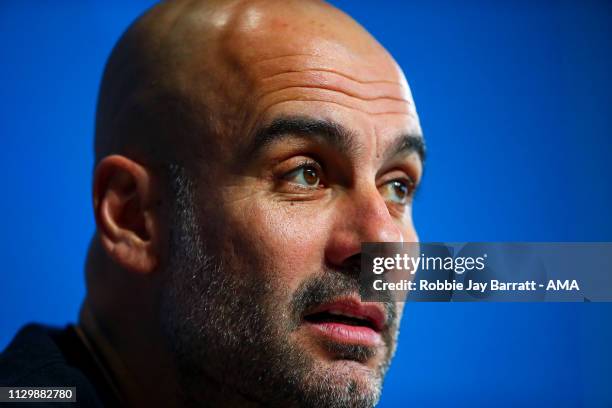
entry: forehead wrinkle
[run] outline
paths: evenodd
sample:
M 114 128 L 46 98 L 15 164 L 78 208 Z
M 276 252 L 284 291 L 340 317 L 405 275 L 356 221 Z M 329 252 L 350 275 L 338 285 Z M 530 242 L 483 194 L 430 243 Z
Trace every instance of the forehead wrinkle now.
M 400 89 L 394 89 L 385 83 L 375 82 L 370 82 L 366 83 L 349 80 L 344 76 L 328 71 L 310 70 L 280 72 L 265 78 L 259 80 L 260 84 L 264 84 L 263 92 L 274 92 L 282 89 L 299 88 L 318 88 L 331 90 L 366 101 L 384 100 L 383 99 L 411 104 L 411 100 L 401 97 L 402 93 Z M 272 84 L 266 86 L 265 84 L 272 82 Z
M 418 120 L 410 92 L 404 79 L 399 75 L 396 64 L 389 64 L 384 71 L 375 70 L 361 57 L 354 63 L 351 74 L 344 73 L 346 64 L 340 64 L 332 58 L 325 58 L 308 54 L 293 54 L 264 59 L 253 62 L 249 70 L 257 86 L 253 98 L 256 108 L 255 116 L 260 116 L 275 105 L 293 100 L 328 103 L 356 110 L 371 115 L 408 115 Z M 398 76 L 397 81 L 384 78 L 384 76 Z M 274 64 L 268 63 L 274 60 Z
M 386 79 L 363 80 L 335 69 L 317 64 L 305 64 L 306 68 L 300 69 L 295 68 L 285 70 L 285 72 L 297 72 L 312 71 L 329 72 L 363 84 L 378 83 L 383 83 L 401 86 L 403 87 L 404 81 L 394 81 Z M 292 55 L 287 55 L 269 58 L 261 60 L 253 65 L 261 65 L 281 59 L 290 59 L 294 57 L 306 57 L 312 60 L 317 56 L 306 54 L 294 54 Z M 277 65 L 273 66 L 277 68 Z
M 397 70 L 396 64 L 394 63 L 388 65 L 379 63 L 374 64 L 362 57 L 346 57 L 342 59 L 335 55 L 329 55 L 325 56 L 314 54 L 303 54 L 298 53 L 259 59 L 255 61 L 250 61 L 250 65 L 253 72 L 256 76 L 262 77 L 269 77 L 279 72 L 300 72 L 310 70 L 317 70 L 323 72 L 330 72 L 344 77 L 355 82 L 364 83 L 385 83 L 402 87 L 406 84 L 405 80 Z M 397 76 L 395 80 L 389 79 L 389 71 L 392 76 Z M 381 68 L 387 68 L 388 72 L 384 73 L 380 72 Z M 347 67 L 351 67 L 351 73 L 345 72 Z
M 294 90 L 298 90 L 302 89 L 306 90 L 310 89 L 324 91 L 335 92 L 343 95 L 347 97 L 358 99 L 365 102 L 372 102 L 383 101 L 398 102 L 402 103 L 409 104 L 409 102 L 403 99 L 386 96 L 377 96 L 369 97 L 348 91 L 337 87 L 327 86 L 326 87 L 314 85 L 298 85 L 294 86 L 282 86 L 276 89 L 272 89 L 267 92 L 267 94 L 271 94 L 282 91 Z
M 315 102 L 335 104 L 343 107 L 356 110 L 370 115 L 391 114 L 405 114 L 416 118 L 416 114 L 410 109 L 411 105 L 395 101 L 383 100 L 379 100 L 365 101 L 353 96 L 349 96 L 337 91 L 318 87 L 292 87 L 286 88 L 266 94 L 260 97 L 259 104 L 264 106 L 261 112 L 269 110 L 273 106 L 279 104 L 293 101 L 298 102 Z M 309 91 L 297 95 L 291 91 L 300 90 Z

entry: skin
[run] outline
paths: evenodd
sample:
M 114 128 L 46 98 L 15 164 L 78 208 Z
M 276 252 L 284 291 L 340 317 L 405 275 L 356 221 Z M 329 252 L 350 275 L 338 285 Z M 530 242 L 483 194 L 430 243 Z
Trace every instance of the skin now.
M 224 261 L 223 273 L 237 280 L 270 282 L 278 316 L 288 315 L 289 300 L 309 278 L 326 273 L 342 273 L 360 253 L 361 242 L 418 242 L 412 218 L 411 200 L 397 204 L 389 183 L 397 178 L 418 185 L 422 172 L 422 160 L 415 151 L 388 155 L 403 133 L 420 137 L 421 131 L 413 100 L 403 73 L 388 52 L 352 19 L 324 2 L 302 1 L 176 1 L 160 4 L 141 17 L 124 35 L 110 57 L 101 87 L 96 126 L 96 167 L 93 183 L 93 199 L 97 228 L 87 261 L 87 296 L 81 312 L 80 326 L 108 361 L 120 392 L 130 404 L 179 406 L 180 368 L 163 322 L 169 281 L 173 277 L 172 215 L 173 199 L 164 171 L 167 163 L 180 163 L 194 182 L 193 202 L 206 250 Z M 308 355 L 321 371 L 332 373 L 332 381 L 364 383 L 394 353 L 397 327 L 389 328 L 388 340 L 363 362 L 341 359 L 301 327 L 291 332 L 288 342 Z M 278 119 L 298 117 L 337 124 L 349 131 L 351 148 L 344 150 L 322 138 L 307 138 L 291 134 L 258 150 L 256 155 L 250 150 L 255 134 Z M 236 406 L 260 405 L 260 396 L 239 389 L 229 380 L 217 378 L 209 371 L 200 385 L 205 400 Z M 317 187 L 304 183 L 303 162 L 315 163 Z

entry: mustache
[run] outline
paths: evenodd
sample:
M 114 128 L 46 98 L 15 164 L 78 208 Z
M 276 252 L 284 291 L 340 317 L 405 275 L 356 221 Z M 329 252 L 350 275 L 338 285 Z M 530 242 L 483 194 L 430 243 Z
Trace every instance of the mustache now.
M 339 298 L 354 295 L 360 295 L 360 286 L 358 277 L 354 275 L 350 275 L 339 271 L 326 271 L 325 273 L 309 278 L 300 285 L 294 294 L 291 303 L 291 308 L 293 316 L 293 321 L 297 328 L 305 312 L 323 303 L 331 302 Z M 383 306 L 389 328 L 396 326 L 397 320 L 397 313 L 396 302 L 392 301 L 391 296 L 386 296 L 376 302 Z

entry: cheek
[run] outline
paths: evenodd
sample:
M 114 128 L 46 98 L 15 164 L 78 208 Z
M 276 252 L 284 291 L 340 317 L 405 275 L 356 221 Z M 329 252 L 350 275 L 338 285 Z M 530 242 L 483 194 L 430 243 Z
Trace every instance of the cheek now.
M 330 224 L 327 213 L 311 203 L 297 202 L 276 202 L 251 200 L 248 204 L 232 209 L 232 225 L 227 229 L 235 232 L 232 240 L 237 241 L 235 247 L 239 246 L 245 248 L 249 259 L 244 259 L 252 268 L 255 263 L 259 266 L 253 269 L 254 273 L 271 273 L 270 279 L 276 280 L 286 288 L 293 292 L 305 278 L 320 273 L 323 267 L 324 251 Z

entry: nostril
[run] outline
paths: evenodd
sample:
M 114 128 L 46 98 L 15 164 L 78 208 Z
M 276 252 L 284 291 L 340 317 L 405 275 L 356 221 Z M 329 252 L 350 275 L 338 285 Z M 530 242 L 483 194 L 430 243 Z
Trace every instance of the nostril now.
M 361 267 L 361 253 L 349 257 L 341 264 L 341 268 L 342 272 L 349 276 L 358 277 L 360 273 Z

